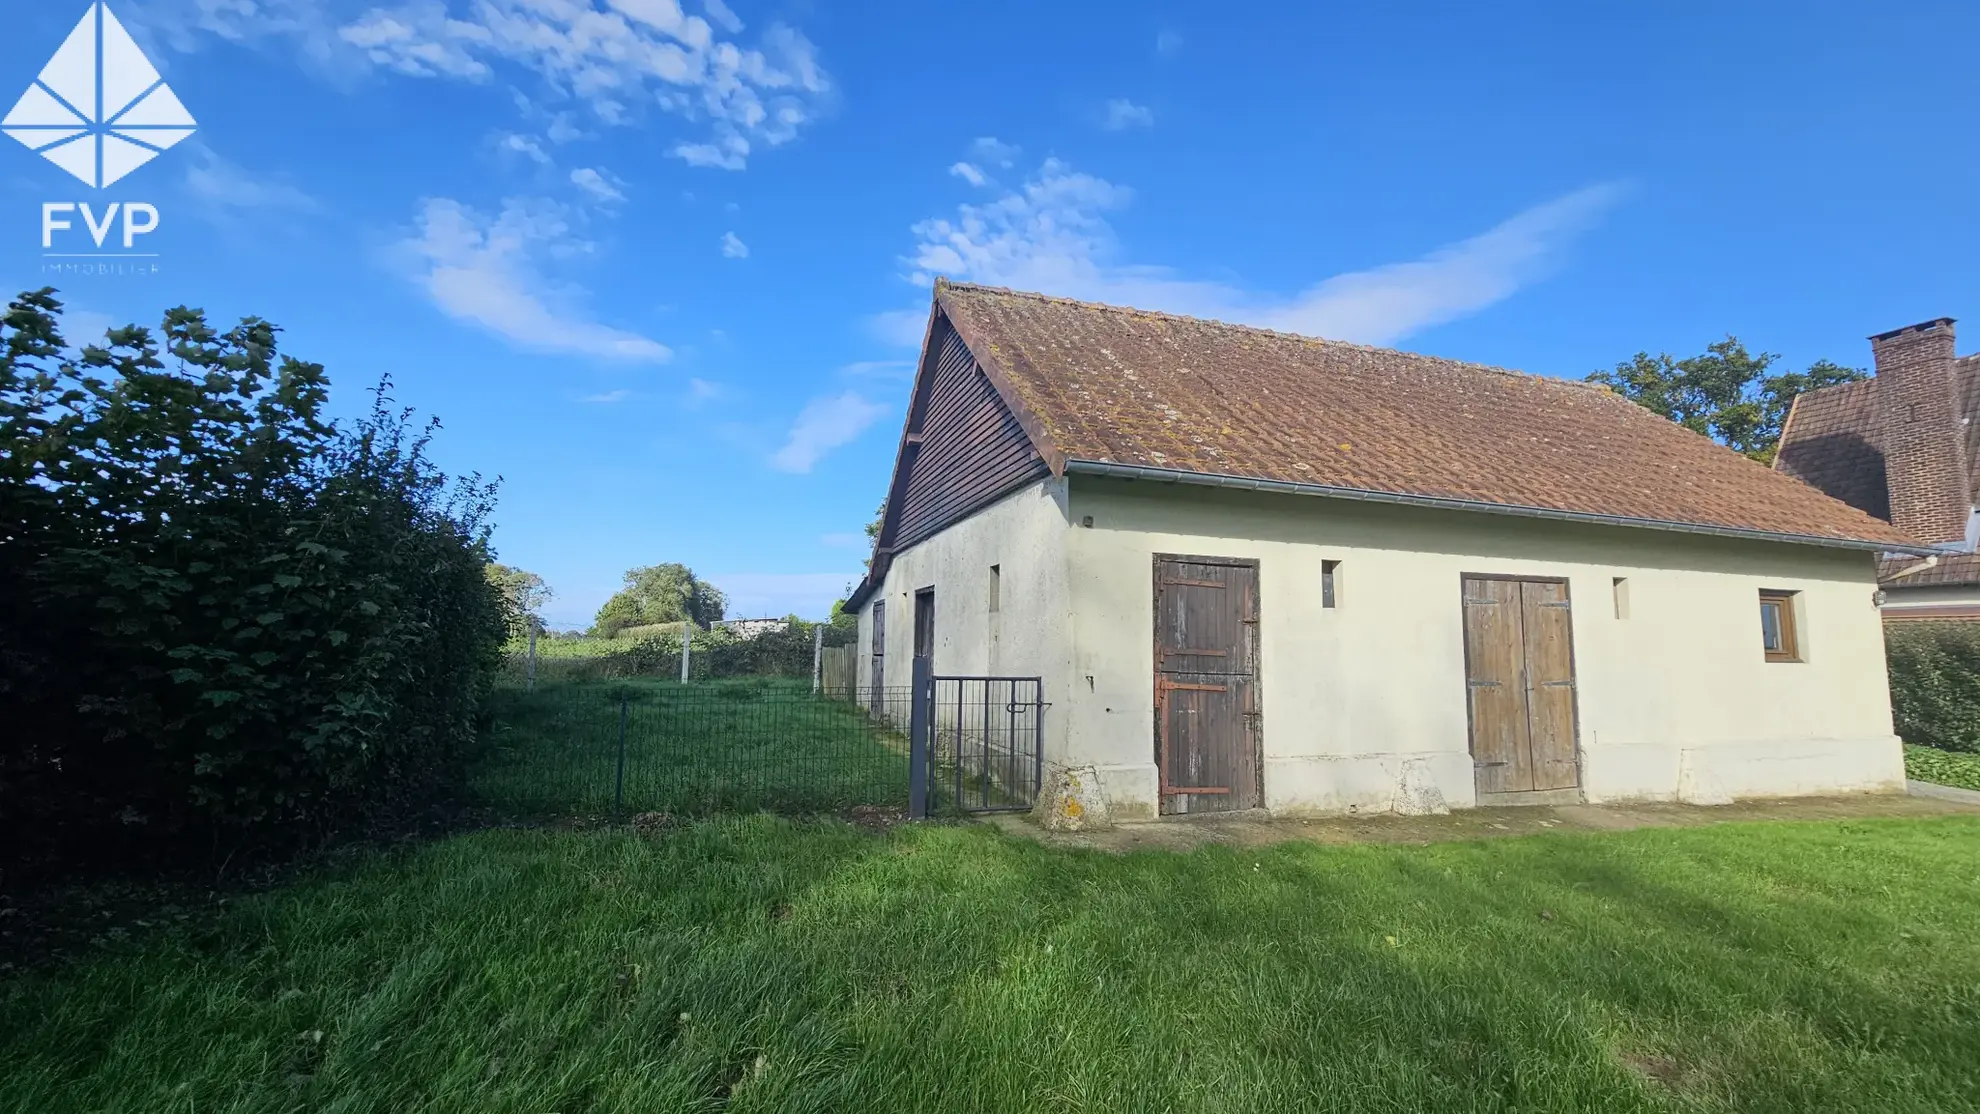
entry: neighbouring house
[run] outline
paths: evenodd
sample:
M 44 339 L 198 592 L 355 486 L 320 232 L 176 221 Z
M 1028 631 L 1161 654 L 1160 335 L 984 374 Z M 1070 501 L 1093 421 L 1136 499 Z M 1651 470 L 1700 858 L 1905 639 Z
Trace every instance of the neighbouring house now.
M 1785 425 L 1774 467 L 1922 541 L 1940 543 L 1957 552 L 1924 556 L 1894 555 L 1882 562 L 1879 579 L 1885 620 L 1980 620 L 1980 554 L 1974 553 L 1980 522 L 1976 496 L 1980 484 L 1980 356 L 1956 357 L 1953 319 L 1942 318 L 1870 337 L 1876 377 L 1798 395 Z
M 721 620 L 712 624 L 713 628 L 726 629 L 742 640 L 750 640 L 767 633 L 781 632 L 789 628 L 789 618 L 770 617 L 745 619 Z
M 928 655 L 935 673 L 1039 676 L 1045 681 L 1045 758 L 1052 767 L 1091 767 L 1115 817 L 1265 808 L 1290 813 L 1633 798 L 1685 800 L 1900 789 L 1904 765 L 1892 727 L 1876 592 L 1880 554 L 1930 552 L 1900 528 L 1691 433 L 1601 388 L 1421 355 L 1004 290 L 939 282 L 873 562 L 846 606 L 859 614 L 863 697 L 909 686 L 913 655 Z

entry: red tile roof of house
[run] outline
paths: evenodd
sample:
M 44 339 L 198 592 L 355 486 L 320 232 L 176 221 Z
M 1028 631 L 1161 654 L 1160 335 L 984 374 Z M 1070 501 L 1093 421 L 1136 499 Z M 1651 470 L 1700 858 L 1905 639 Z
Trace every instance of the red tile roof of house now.
M 1056 473 L 1086 463 L 1296 485 L 1312 490 L 1470 505 L 1480 509 L 1794 538 L 1896 550 L 1924 548 L 1873 516 L 1733 452 L 1599 387 L 1423 355 L 969 284 L 941 282 L 935 291 L 938 304 Z
M 1886 479 L 1878 380 L 1874 378 L 1804 393 L 1796 398 L 1775 460 L 1775 468 L 1881 519 L 1889 520 L 1890 510 Z M 1967 432 L 1968 460 L 1975 465 L 1968 485 L 1980 495 L 1980 356 L 1971 355 L 1955 359 L 1953 370 Z

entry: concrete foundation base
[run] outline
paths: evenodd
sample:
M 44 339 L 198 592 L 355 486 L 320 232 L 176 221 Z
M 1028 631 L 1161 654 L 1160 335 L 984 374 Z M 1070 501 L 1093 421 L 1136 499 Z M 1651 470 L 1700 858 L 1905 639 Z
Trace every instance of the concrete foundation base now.
M 1871 792 L 1904 792 L 1902 745 L 1895 736 L 1847 740 L 1766 740 L 1719 743 L 1694 747 L 1648 744 L 1605 744 L 1582 752 L 1582 787 L 1571 796 L 1589 802 L 1659 801 L 1718 806 L 1740 800 Z M 1273 814 L 1291 817 L 1376 814 L 1432 815 L 1479 806 L 1469 753 L 1434 751 L 1345 756 L 1265 757 L 1263 773 L 1264 807 Z M 1155 765 L 1099 766 L 1094 773 L 1111 816 L 1117 820 L 1149 819 L 1157 816 L 1159 782 Z
M 1111 811 L 1096 770 L 1093 766 L 1055 767 L 1048 772 L 1033 815 L 1046 830 L 1072 832 L 1106 830 L 1113 826 Z

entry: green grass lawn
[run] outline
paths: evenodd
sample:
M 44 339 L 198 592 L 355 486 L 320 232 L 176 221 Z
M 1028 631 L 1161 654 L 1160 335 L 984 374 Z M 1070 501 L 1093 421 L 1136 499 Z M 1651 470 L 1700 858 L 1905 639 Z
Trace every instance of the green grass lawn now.
M 1958 753 L 1920 746 L 1907 745 L 1905 749 L 1907 776 L 1916 780 L 1980 791 L 1980 754 Z
M 122 1112 L 370 1111 L 540 1114 L 619 1111 L 1860 1111 L 1973 1110 L 1980 1101 L 1980 819 L 1734 824 L 1698 829 L 1542 836 L 1418 847 L 1293 845 L 1115 856 L 1052 849 L 977 826 L 913 826 L 875 835 L 835 821 L 795 822 L 755 815 L 660 832 L 494 830 L 413 848 L 238 902 L 220 923 L 155 930 L 61 967 L 0 983 L 0 1110 Z
M 864 711 L 850 704 L 813 699 L 808 681 L 756 678 L 688 684 L 648 679 L 540 682 L 531 693 L 509 686 L 496 693 L 496 724 L 471 772 L 470 788 L 480 799 L 499 808 L 528 815 L 611 812 L 618 790 L 623 695 L 624 803 L 627 813 L 654 811 L 693 813 L 764 809 L 794 813 L 838 811 L 859 804 L 905 805 L 908 786 L 906 742 L 870 722 Z

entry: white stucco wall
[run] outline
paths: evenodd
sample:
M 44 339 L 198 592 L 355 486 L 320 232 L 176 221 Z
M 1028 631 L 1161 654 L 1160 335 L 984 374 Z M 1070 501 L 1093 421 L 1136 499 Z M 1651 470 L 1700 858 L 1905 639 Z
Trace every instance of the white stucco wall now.
M 1152 697 L 1152 559 L 1158 552 L 1255 558 L 1260 568 L 1260 650 L 1265 804 L 1283 813 L 1390 809 L 1407 762 L 1437 785 L 1454 808 L 1475 804 L 1466 708 L 1460 578 L 1467 573 L 1567 578 L 1571 592 L 1583 789 L 1587 799 L 1718 799 L 1902 788 L 1902 757 L 1891 724 L 1872 554 L 1465 513 L 1074 476 L 1063 518 L 1066 582 L 1039 594 L 1062 599 L 1069 615 L 1070 657 L 1062 685 L 1050 685 L 1060 739 L 1051 756 L 1095 763 L 1115 815 L 1151 815 L 1156 803 Z M 890 631 L 906 632 L 913 580 L 946 567 L 975 569 L 997 558 L 960 552 L 976 542 L 946 535 L 924 545 L 931 553 L 890 577 Z M 1762 652 L 1757 602 L 1760 588 L 1797 590 L 1802 663 L 1768 663 Z M 1321 608 L 1321 560 L 1339 560 L 1337 609 Z M 1615 614 L 1613 581 L 1627 578 L 1628 618 Z M 965 610 L 947 630 L 966 642 L 975 635 Z M 1049 539 L 1026 531 L 1024 550 L 1049 551 Z M 1041 615 L 1039 642 L 1048 648 L 1058 627 Z M 1034 530 L 1052 526 L 1041 513 L 1025 520 Z M 971 539 L 1002 533 L 987 523 Z
M 1068 530 L 1064 481 L 1048 479 L 1023 489 L 896 555 L 876 600 L 886 599 L 885 689 L 905 691 L 911 683 L 915 593 L 923 588 L 935 589 L 933 668 L 937 674 L 1044 677 L 1047 701 L 1058 702 L 1068 673 L 1069 613 L 1064 545 Z M 866 700 L 871 677 L 872 603 L 860 609 L 860 699 Z M 1052 760 L 1065 752 L 1066 724 L 1055 706 L 1045 712 L 1046 754 Z M 1000 597 L 998 611 L 990 611 L 991 566 L 999 567 Z

